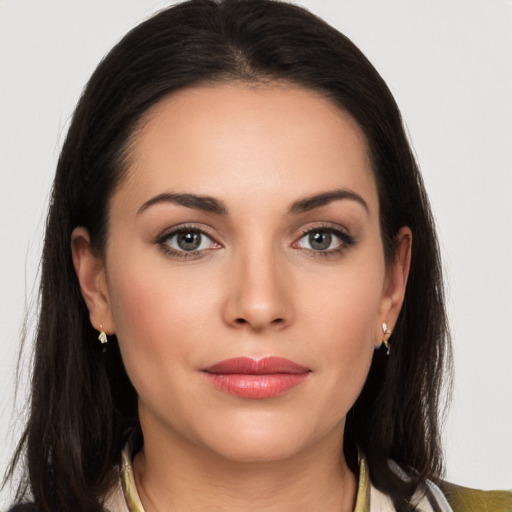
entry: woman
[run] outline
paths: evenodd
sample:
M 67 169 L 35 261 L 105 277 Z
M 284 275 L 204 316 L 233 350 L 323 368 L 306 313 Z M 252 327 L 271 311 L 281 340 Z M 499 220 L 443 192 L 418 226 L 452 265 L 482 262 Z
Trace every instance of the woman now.
M 428 202 L 393 99 L 379 75 L 349 40 L 303 10 L 282 3 L 193 1 L 165 11 L 137 27 L 118 44 L 96 70 L 77 108 L 57 167 L 43 258 L 41 302 L 30 419 L 17 456 L 26 448 L 29 485 L 38 510 L 351 510 L 465 510 L 468 493 L 443 483 L 438 420 L 441 384 L 449 353 L 438 248 Z M 498 510 L 511 498 L 504 495 L 480 496 Z

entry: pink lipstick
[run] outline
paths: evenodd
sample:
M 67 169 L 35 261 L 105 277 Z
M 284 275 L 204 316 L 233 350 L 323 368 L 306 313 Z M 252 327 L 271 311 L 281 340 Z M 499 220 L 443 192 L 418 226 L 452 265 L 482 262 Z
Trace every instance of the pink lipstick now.
M 242 398 L 261 399 L 276 397 L 297 386 L 303 382 L 312 371 L 287 359 L 276 357 L 268 357 L 257 360 L 246 357 L 238 357 L 221 361 L 203 370 L 204 374 L 215 387 L 225 392 Z

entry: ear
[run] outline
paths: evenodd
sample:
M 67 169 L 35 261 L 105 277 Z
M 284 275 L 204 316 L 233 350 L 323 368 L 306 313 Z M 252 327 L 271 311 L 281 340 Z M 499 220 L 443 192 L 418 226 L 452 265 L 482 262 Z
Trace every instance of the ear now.
M 96 330 L 101 331 L 103 325 L 103 330 L 108 334 L 113 334 L 115 331 L 114 323 L 112 317 L 104 263 L 102 259 L 96 255 L 91 245 L 90 237 L 88 231 L 83 227 L 76 227 L 72 233 L 71 238 L 71 245 L 73 264 L 80 284 L 81 292 L 89 311 L 90 319 L 92 325 Z
M 410 268 L 412 243 L 412 233 L 409 227 L 405 226 L 400 229 L 395 238 L 395 248 L 393 261 L 387 267 L 379 313 L 379 320 L 376 329 L 375 344 L 378 348 L 382 342 L 384 335 L 382 328 L 382 322 L 386 322 L 388 329 L 392 331 L 396 323 L 404 300 L 406 287 Z

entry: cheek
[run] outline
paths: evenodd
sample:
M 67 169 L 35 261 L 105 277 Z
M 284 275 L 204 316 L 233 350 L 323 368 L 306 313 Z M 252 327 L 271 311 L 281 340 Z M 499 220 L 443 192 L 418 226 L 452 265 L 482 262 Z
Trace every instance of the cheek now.
M 198 281 L 190 276 L 186 278 L 170 271 L 168 265 L 151 260 L 151 264 L 139 255 L 139 257 L 113 258 L 116 263 L 108 274 L 108 281 L 112 313 L 122 356 L 128 374 L 139 394 L 144 395 L 148 387 L 154 384 L 155 379 L 147 378 L 153 375 L 181 375 L 193 362 L 190 356 L 193 352 L 196 340 L 200 338 L 204 325 L 203 316 L 209 314 L 205 308 L 209 307 L 208 293 L 197 293 Z
M 190 320 L 198 309 L 204 307 L 207 302 L 204 292 L 208 290 L 198 288 L 205 278 L 204 272 L 194 271 L 183 272 L 176 264 L 172 265 L 153 246 L 141 241 L 130 244 L 124 241 L 132 239 L 126 234 L 122 234 L 110 244 L 112 248 L 108 256 L 108 284 L 111 306 L 118 337 L 125 343 L 143 344 L 149 349 L 156 349 L 159 345 L 172 346 L 170 336 L 175 337 L 184 332 L 193 333 L 195 326 Z
M 356 268 L 347 266 L 345 271 L 340 265 L 340 272 L 330 274 L 329 278 L 316 275 L 307 282 L 304 288 L 308 293 L 301 293 L 302 313 L 299 318 L 313 345 L 319 359 L 319 371 L 325 379 L 325 385 L 331 391 L 325 410 L 337 410 L 341 416 L 345 414 L 357 398 L 366 379 L 375 349 L 375 326 L 380 324 L 379 310 L 381 305 L 384 274 L 384 263 L 377 260 L 370 264 L 365 262 Z
M 384 279 L 384 263 L 379 261 L 367 262 L 363 260 L 362 264 L 356 266 L 348 265 L 335 272 L 328 271 L 323 275 L 311 275 L 303 285 L 298 293 L 301 297 L 301 314 L 312 327 L 326 332 L 326 339 L 336 340 L 334 346 L 339 349 L 356 350 L 366 343 L 374 344 L 375 327 L 379 322 L 379 313 L 381 305 Z M 343 341 L 341 348 L 339 341 Z
M 366 288 L 359 282 L 357 287 L 346 286 L 343 290 L 334 291 L 331 295 L 332 301 L 324 300 L 317 303 L 318 313 L 317 318 L 322 318 L 323 342 L 321 350 L 322 354 L 327 360 L 336 362 L 332 367 L 333 371 L 331 378 L 348 391 L 352 384 L 357 388 L 361 386 L 365 380 L 374 350 L 375 344 L 374 336 L 375 324 L 378 320 L 379 298 L 370 287 Z M 320 316 L 322 309 L 324 313 Z

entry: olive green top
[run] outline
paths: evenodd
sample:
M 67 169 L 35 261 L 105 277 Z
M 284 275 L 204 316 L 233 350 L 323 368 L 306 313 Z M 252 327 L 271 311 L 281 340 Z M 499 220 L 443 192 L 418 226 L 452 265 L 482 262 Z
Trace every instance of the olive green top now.
M 441 489 L 454 512 L 512 512 L 512 491 L 485 491 L 463 487 L 446 482 L 441 485 Z

